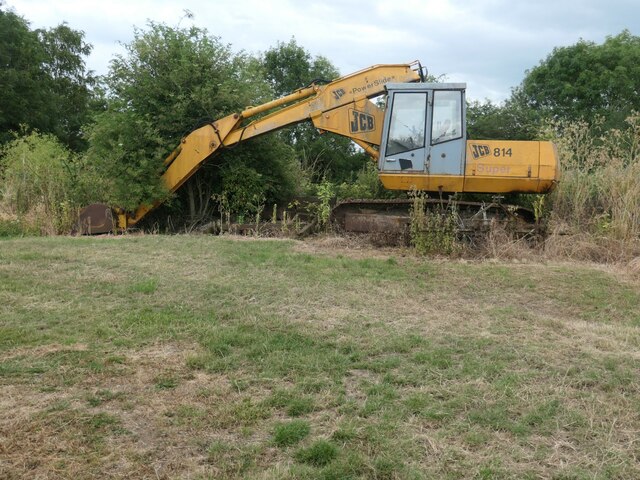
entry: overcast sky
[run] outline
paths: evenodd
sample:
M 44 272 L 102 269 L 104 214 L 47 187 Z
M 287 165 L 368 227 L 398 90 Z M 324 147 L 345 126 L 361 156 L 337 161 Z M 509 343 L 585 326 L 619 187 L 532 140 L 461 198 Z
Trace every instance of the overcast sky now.
M 171 26 L 194 24 L 219 37 L 236 51 L 242 50 L 258 53 L 292 37 L 314 55 L 325 55 L 344 75 L 377 63 L 403 63 L 418 59 L 435 75 L 446 74 L 447 80 L 468 83 L 468 95 L 471 99 L 500 101 L 508 97 L 512 88 L 521 82 L 526 70 L 536 65 L 550 53 L 554 47 L 572 45 L 582 38 L 600 43 L 609 35 L 616 35 L 625 28 L 640 36 L 640 0 L 374 0 L 126 0 L 5 0 L 5 7 L 11 8 L 31 22 L 32 28 L 51 27 L 65 21 L 74 29 L 83 30 L 94 49 L 87 66 L 101 75 L 108 72 L 109 61 L 133 36 L 133 26 L 144 27 L 148 20 L 165 23 Z M 185 9 L 194 14 L 192 21 L 183 17 Z

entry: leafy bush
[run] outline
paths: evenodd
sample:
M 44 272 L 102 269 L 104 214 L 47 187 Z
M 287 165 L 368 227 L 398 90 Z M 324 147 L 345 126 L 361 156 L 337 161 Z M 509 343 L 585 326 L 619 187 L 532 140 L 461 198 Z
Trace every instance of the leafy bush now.
M 285 144 L 276 136 L 264 136 L 221 151 L 217 160 L 222 163 L 221 169 L 216 169 L 221 182 L 220 190 L 226 194 L 231 212 L 236 215 L 244 215 L 255 214 L 259 208 L 265 204 L 284 203 L 298 192 L 300 171 L 295 159 L 293 150 Z
M 320 202 L 317 206 L 316 216 L 317 218 L 318 227 L 322 229 L 328 227 L 332 208 L 331 203 L 335 196 L 334 187 L 329 181 L 323 180 L 316 188 L 316 194 Z
M 348 198 L 355 199 L 380 198 L 391 198 L 397 195 L 397 192 L 386 190 L 380 181 L 376 164 L 369 160 L 363 166 L 356 176 L 355 181 L 351 182 L 344 182 L 337 186 L 336 192 L 339 199 L 344 199 Z
M 19 219 L 15 218 L 0 218 L 0 237 L 10 237 L 27 235 L 31 233 Z
M 6 232 L 38 232 L 44 234 L 54 234 L 68 232 L 76 218 L 78 209 L 86 198 L 84 188 L 86 184 L 82 167 L 82 159 L 68 151 L 54 136 L 35 133 L 18 137 L 1 149 L 0 164 L 0 202 L 2 209 L 14 220 L 3 222 L 2 230 Z
M 164 154 L 162 141 L 152 123 L 133 111 L 114 107 L 98 115 L 89 130 L 90 147 L 87 153 L 87 158 L 100 180 L 100 190 L 105 193 L 99 196 L 99 201 L 128 210 L 133 210 L 141 204 L 150 204 L 155 200 L 165 198 L 167 193 L 161 182 Z
M 265 185 L 262 175 L 252 168 L 242 164 L 234 163 L 236 164 L 227 164 L 222 170 L 222 179 L 224 192 L 227 192 L 228 207 L 231 212 L 241 217 L 256 214 L 264 204 L 265 200 Z
M 259 104 L 269 97 L 269 86 L 261 76 L 258 60 L 243 53 L 235 54 L 220 39 L 197 27 L 181 28 L 150 22 L 145 29 L 137 29 L 131 42 L 125 46 L 125 54 L 116 56 L 106 80 L 110 95 L 106 111 L 98 115 L 90 133 L 90 159 L 105 180 L 108 194 L 104 200 L 111 205 L 131 210 L 140 204 L 163 199 L 168 195 L 160 181 L 164 159 L 190 131 L 206 123 L 222 118 L 231 113 L 243 110 L 246 105 Z M 237 148 L 226 149 L 204 168 L 199 170 L 179 190 L 169 209 L 181 217 L 195 221 L 213 213 L 216 205 L 210 200 L 214 194 L 221 194 L 227 182 L 228 196 L 240 215 L 250 209 L 255 199 L 264 196 L 268 201 L 274 194 L 274 183 L 283 180 L 284 190 L 295 184 L 294 180 L 288 181 L 287 162 L 292 156 L 273 139 L 260 142 L 245 142 Z M 251 186 L 242 185 L 240 178 L 241 173 L 248 173 Z

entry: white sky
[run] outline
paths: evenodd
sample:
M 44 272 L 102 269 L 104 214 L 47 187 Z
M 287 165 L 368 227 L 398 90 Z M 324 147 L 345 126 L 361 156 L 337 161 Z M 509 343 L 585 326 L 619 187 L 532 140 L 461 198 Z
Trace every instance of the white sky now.
M 32 28 L 50 27 L 66 21 L 71 28 L 83 30 L 94 49 L 87 63 L 89 68 L 100 74 L 107 73 L 110 58 L 123 51 L 119 43 L 127 43 L 133 38 L 133 26 L 145 27 L 148 19 L 173 26 L 194 24 L 219 37 L 236 51 L 261 52 L 293 37 L 312 54 L 326 56 L 344 75 L 377 63 L 403 63 L 418 59 L 435 75 L 445 74 L 448 81 L 468 83 L 468 98 L 500 101 L 508 97 L 512 88 L 521 82 L 526 70 L 536 65 L 557 46 L 572 45 L 580 39 L 602 42 L 607 35 L 616 35 L 626 28 L 634 35 L 640 35 L 640 0 L 378 0 L 309 0 L 305 2 L 289 0 L 106 0 L 99 2 L 88 0 L 4 0 L 5 8 L 11 8 L 31 22 Z M 185 9 L 195 14 L 193 20 L 183 19 Z

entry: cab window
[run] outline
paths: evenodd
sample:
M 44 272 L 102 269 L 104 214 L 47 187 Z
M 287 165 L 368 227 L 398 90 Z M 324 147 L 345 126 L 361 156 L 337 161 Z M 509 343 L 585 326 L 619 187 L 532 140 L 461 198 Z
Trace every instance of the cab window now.
M 421 92 L 408 92 L 404 93 L 395 93 L 392 108 L 388 139 L 386 149 L 386 155 L 393 155 L 420 148 L 424 148 L 425 144 L 425 132 L 427 97 L 427 93 Z
M 433 145 L 456 139 L 461 138 L 462 134 L 462 91 L 434 91 L 434 97 L 433 118 L 432 122 L 431 143 Z

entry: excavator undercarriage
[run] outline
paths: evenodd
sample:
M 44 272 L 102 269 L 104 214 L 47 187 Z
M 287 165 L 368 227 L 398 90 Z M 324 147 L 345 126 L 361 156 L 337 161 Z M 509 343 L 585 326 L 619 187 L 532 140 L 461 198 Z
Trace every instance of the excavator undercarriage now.
M 482 202 L 422 197 L 417 203 L 415 199 L 349 199 L 338 202 L 332 211 L 332 219 L 337 231 L 360 234 L 373 234 L 379 239 L 384 237 L 385 243 L 408 244 L 410 240 L 411 222 L 411 211 L 417 208 L 423 209 L 423 215 L 436 215 L 450 218 L 452 223 L 455 236 L 464 243 L 473 244 L 480 242 L 490 233 L 497 228 L 503 229 L 513 236 L 519 238 L 538 238 L 544 235 L 544 226 L 537 222 L 533 211 L 520 206 L 504 204 L 499 196 L 488 202 Z
M 327 226 L 319 225 L 316 212 L 318 205 L 308 201 L 304 206 L 281 212 L 279 218 L 262 218 L 252 222 L 233 222 L 220 219 L 212 221 L 198 229 L 208 233 L 232 233 L 241 235 L 290 236 L 301 238 L 323 230 L 329 230 L 334 233 L 369 237 L 375 244 L 394 245 L 409 245 L 410 239 L 412 210 L 421 207 L 426 215 L 439 215 L 451 218 L 456 238 L 464 244 L 471 245 L 480 243 L 497 227 L 515 238 L 540 239 L 545 235 L 544 224 L 537 221 L 532 210 L 523 207 L 502 203 L 502 197 L 497 197 L 487 202 L 482 202 L 423 197 L 417 204 L 413 198 L 383 199 L 343 199 L 333 204 Z M 112 210 L 105 204 L 92 204 L 85 209 L 74 233 L 81 234 L 106 234 L 119 232 Z

